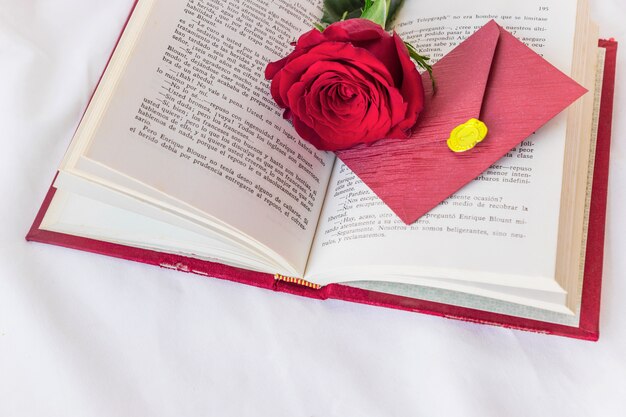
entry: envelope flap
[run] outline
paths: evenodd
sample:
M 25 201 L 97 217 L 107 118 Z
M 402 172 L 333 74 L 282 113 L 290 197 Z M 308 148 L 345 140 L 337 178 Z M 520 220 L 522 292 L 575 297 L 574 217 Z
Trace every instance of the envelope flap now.
M 423 129 L 431 125 L 440 127 L 441 121 L 446 123 L 445 132 L 449 133 L 453 128 L 473 118 L 479 118 L 491 71 L 496 50 L 500 36 L 500 29 L 496 22 L 492 20 L 473 35 L 440 60 L 434 67 L 434 75 L 437 85 L 437 92 L 433 94 L 432 83 L 425 83 L 425 91 L 427 100 L 425 108 L 419 122 L 421 141 L 427 141 L 429 136 Z

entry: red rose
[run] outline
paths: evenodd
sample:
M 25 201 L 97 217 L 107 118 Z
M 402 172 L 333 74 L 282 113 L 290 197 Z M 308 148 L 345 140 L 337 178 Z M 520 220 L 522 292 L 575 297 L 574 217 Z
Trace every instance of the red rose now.
M 332 24 L 322 32 L 316 29 L 301 36 L 291 54 L 284 59 L 268 64 L 265 74 L 268 80 L 272 80 L 271 91 L 273 98 L 280 107 L 286 109 L 284 118 L 291 119 L 298 134 L 321 150 L 344 150 L 363 143 L 367 144 L 386 138 L 408 138 L 424 105 L 424 92 L 420 76 L 403 41 L 397 34 L 390 35 L 378 25 L 366 19 L 351 19 Z

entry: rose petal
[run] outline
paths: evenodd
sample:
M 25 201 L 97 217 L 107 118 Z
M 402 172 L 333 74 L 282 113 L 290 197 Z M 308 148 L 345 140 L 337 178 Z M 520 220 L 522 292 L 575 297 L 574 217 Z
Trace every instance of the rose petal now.
M 306 33 L 301 36 L 296 43 L 296 51 L 307 50 L 323 42 L 327 41 L 327 37 L 321 32 L 317 29 L 314 29 Z
M 265 71 L 265 78 L 268 80 L 272 80 L 280 70 L 282 70 L 290 58 L 290 56 L 288 56 L 278 61 L 269 63 L 266 68 Z
M 273 78 L 270 86 L 270 90 L 272 97 L 279 107 L 283 108 L 287 107 L 286 103 L 283 100 L 280 94 L 280 89 L 282 74 L 282 72 L 278 72 Z
M 348 19 L 348 20 L 337 22 L 327 27 L 323 33 L 325 38 L 330 41 L 349 42 L 353 42 L 378 40 L 385 37 L 390 38 L 389 34 L 383 30 L 381 26 L 367 19 Z
M 400 91 L 407 105 L 405 117 L 403 121 L 393 127 L 387 138 L 395 138 L 393 137 L 403 138 L 407 137 L 407 131 L 413 128 L 417 122 L 418 117 L 424 106 L 424 90 L 421 77 L 414 64 L 402 39 L 394 32 L 394 38 L 399 59 L 403 69 L 404 77 L 400 89 Z
M 292 119 L 293 124 L 296 131 L 302 138 L 306 140 L 312 144 L 318 149 L 325 149 L 324 142 L 317 132 L 309 126 L 301 121 L 296 115 Z
M 323 33 L 315 30 L 306 33 L 299 38 L 292 53 L 281 60 L 267 65 L 265 74 L 271 81 L 271 93 L 277 104 L 286 109 L 285 116 L 291 118 L 298 133 L 319 148 L 336 150 L 350 147 L 357 143 L 370 143 L 383 138 L 406 137 L 410 130 L 415 124 L 424 104 L 424 94 L 420 76 L 403 42 L 397 34 L 389 35 L 380 26 L 363 19 L 352 19 L 330 25 Z

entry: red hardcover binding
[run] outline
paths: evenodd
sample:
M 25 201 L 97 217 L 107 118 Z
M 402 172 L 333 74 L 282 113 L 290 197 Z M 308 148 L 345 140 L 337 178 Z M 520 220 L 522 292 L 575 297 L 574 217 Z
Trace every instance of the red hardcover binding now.
M 274 276 L 187 257 L 142 249 L 42 230 L 40 226 L 56 190 L 51 187 L 26 238 L 29 241 L 51 244 L 120 258 L 209 277 L 217 278 L 295 295 L 323 300 L 334 299 L 426 314 L 465 321 L 594 341 L 599 339 L 599 320 L 604 244 L 610 150 L 617 43 L 612 40 L 608 41 L 600 40 L 599 45 L 607 50 L 595 167 L 582 301 L 580 326 L 576 328 L 477 310 L 353 288 L 344 285 L 334 284 L 318 289 L 276 280 Z

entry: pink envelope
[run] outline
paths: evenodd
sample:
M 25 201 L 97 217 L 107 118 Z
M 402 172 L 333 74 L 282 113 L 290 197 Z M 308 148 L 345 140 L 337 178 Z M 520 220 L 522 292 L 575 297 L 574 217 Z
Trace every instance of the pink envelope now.
M 425 73 L 422 80 L 426 91 L 426 105 L 410 140 L 384 140 L 369 146 L 361 146 L 336 154 L 350 168 L 407 224 L 413 223 L 480 175 L 510 151 L 586 93 L 586 89 L 561 72 L 492 20 L 433 66 L 438 91 L 433 94 L 429 76 Z M 489 129 L 487 137 L 473 149 L 464 153 L 454 153 L 448 148 L 447 141 L 452 130 L 472 118 L 481 119 Z

